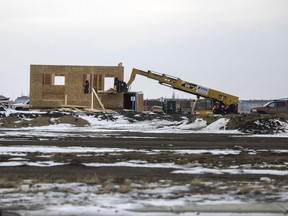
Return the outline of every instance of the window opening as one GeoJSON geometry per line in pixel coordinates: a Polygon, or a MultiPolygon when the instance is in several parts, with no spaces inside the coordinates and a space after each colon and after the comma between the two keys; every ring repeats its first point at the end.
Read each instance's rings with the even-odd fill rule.
{"type": "Polygon", "coordinates": [[[196,106],[195,109],[198,110],[205,110],[205,100],[199,100],[196,102],[196,106]]]}
{"type": "Polygon", "coordinates": [[[113,88],[114,88],[114,77],[105,77],[104,82],[104,89],[105,91],[110,89],[113,88]]]}
{"type": "Polygon", "coordinates": [[[206,109],[208,110],[212,110],[212,101],[207,99],[206,102],[206,109]]]}
{"type": "Polygon", "coordinates": [[[58,85],[62,86],[65,85],[65,76],[61,75],[54,75],[53,78],[53,85],[58,85]]]}
{"type": "Polygon", "coordinates": [[[275,108],[276,106],[277,105],[273,102],[268,105],[268,106],[272,108],[275,108]]]}
{"type": "Polygon", "coordinates": [[[277,105],[279,107],[285,107],[285,102],[278,102],[277,105]]]}

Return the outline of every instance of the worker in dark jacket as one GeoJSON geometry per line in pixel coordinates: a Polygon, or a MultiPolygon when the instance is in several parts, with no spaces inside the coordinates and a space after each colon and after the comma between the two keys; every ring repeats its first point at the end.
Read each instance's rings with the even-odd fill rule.
{"type": "Polygon", "coordinates": [[[84,86],[84,93],[87,94],[89,93],[89,82],[86,78],[84,86]]]}

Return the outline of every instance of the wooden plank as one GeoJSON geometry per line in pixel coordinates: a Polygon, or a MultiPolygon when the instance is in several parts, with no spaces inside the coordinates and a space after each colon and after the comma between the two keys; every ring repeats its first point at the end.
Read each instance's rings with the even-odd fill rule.
{"type": "MultiPolygon", "coordinates": [[[[96,97],[100,105],[103,110],[104,112],[105,110],[104,105],[102,103],[98,95],[94,89],[93,87],[92,90],[93,93],[96,97]]],[[[92,106],[94,105],[92,104],[91,108],[94,108],[92,106]]],[[[93,101],[92,100],[92,102],[93,102],[93,101]]]]}

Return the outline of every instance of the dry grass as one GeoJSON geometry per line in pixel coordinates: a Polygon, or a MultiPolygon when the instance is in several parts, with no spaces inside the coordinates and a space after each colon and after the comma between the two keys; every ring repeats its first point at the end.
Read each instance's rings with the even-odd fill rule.
{"type": "Polygon", "coordinates": [[[240,195],[243,195],[251,193],[253,189],[251,186],[247,185],[242,185],[244,186],[240,187],[237,193],[240,195]]]}
{"type": "Polygon", "coordinates": [[[53,188],[54,191],[60,192],[68,194],[69,193],[75,194],[79,194],[79,192],[77,192],[70,188],[64,187],[62,188],[53,188]]]}
{"type": "Polygon", "coordinates": [[[184,165],[188,164],[188,159],[186,158],[179,158],[173,162],[176,162],[174,163],[180,165],[184,165]]]}
{"type": "Polygon", "coordinates": [[[64,184],[68,182],[64,179],[59,179],[54,182],[57,184],[64,184]]]}
{"type": "Polygon", "coordinates": [[[130,185],[122,185],[118,188],[117,192],[125,194],[126,193],[130,192],[132,189],[130,185]]]}
{"type": "Polygon", "coordinates": [[[261,193],[261,189],[257,187],[257,188],[254,189],[253,192],[255,195],[260,195],[261,193]]]}
{"type": "Polygon", "coordinates": [[[195,178],[191,180],[190,185],[195,186],[199,186],[203,184],[203,181],[199,178],[195,178]]]}
{"type": "Polygon", "coordinates": [[[257,186],[247,185],[242,185],[244,186],[240,187],[239,191],[237,193],[238,195],[253,194],[257,195],[261,194],[261,188],[257,186]]]}
{"type": "Polygon", "coordinates": [[[110,178],[106,180],[103,184],[103,188],[101,192],[104,193],[109,193],[113,191],[114,187],[113,179],[110,178]]]}
{"type": "Polygon", "coordinates": [[[99,184],[100,182],[100,180],[98,176],[96,175],[92,175],[94,176],[87,176],[83,178],[85,179],[82,179],[82,182],[89,184],[99,184]]]}
{"type": "Polygon", "coordinates": [[[146,180],[140,179],[132,182],[133,183],[137,186],[135,187],[138,187],[144,190],[145,189],[149,188],[149,184],[146,180]]]}
{"type": "Polygon", "coordinates": [[[6,179],[0,178],[0,188],[18,188],[20,185],[20,183],[15,181],[13,181],[6,179]]]}
{"type": "Polygon", "coordinates": [[[120,186],[117,191],[117,192],[122,193],[127,193],[131,191],[132,190],[131,185],[131,180],[129,179],[125,179],[125,180],[121,186],[120,184],[120,186]]]}

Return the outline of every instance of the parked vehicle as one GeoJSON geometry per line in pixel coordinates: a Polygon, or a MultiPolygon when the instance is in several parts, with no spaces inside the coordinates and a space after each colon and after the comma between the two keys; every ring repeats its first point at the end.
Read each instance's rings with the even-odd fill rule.
{"type": "Polygon", "coordinates": [[[0,103],[0,111],[6,111],[6,107],[0,103]]]}
{"type": "MultiPolygon", "coordinates": [[[[0,105],[3,107],[7,107],[9,103],[9,101],[10,99],[2,95],[0,95],[0,105]]],[[[0,108],[3,109],[5,108],[0,108]]]]}
{"type": "Polygon", "coordinates": [[[29,110],[30,104],[30,98],[26,96],[22,96],[17,98],[16,98],[14,102],[11,104],[10,105],[11,108],[17,110],[29,110]]]}
{"type": "Polygon", "coordinates": [[[0,112],[5,111],[6,111],[7,108],[9,103],[9,98],[6,97],[2,95],[0,95],[0,112]]]}
{"type": "Polygon", "coordinates": [[[252,113],[268,114],[283,113],[288,113],[288,99],[281,99],[277,100],[274,100],[269,102],[262,106],[256,107],[252,107],[251,110],[252,113]]]}

